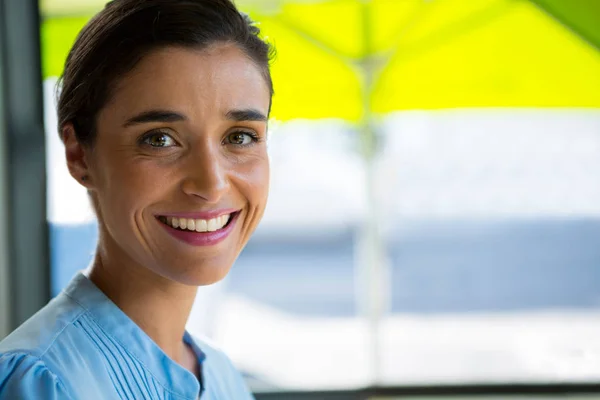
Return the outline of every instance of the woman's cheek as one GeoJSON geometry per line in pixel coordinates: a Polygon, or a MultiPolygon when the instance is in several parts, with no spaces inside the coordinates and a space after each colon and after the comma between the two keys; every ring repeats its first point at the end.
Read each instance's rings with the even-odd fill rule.
{"type": "Polygon", "coordinates": [[[246,164],[241,172],[238,176],[239,181],[245,186],[244,190],[247,194],[248,199],[252,202],[263,202],[268,193],[270,174],[270,169],[269,162],[267,157],[260,158],[257,158],[251,162],[246,164]]]}

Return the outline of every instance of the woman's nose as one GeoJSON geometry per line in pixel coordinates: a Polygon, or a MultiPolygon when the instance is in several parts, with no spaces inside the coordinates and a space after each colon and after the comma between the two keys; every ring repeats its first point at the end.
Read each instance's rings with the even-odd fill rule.
{"type": "Polygon", "coordinates": [[[186,176],[182,184],[182,189],[185,194],[205,201],[209,203],[217,204],[229,189],[229,184],[228,173],[224,158],[220,153],[218,149],[203,145],[202,149],[191,154],[186,166],[186,176]]]}

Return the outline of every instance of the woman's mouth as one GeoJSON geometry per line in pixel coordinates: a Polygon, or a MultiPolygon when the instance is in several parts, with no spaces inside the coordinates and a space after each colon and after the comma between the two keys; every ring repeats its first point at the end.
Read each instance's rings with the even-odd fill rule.
{"type": "Polygon", "coordinates": [[[232,231],[236,221],[239,217],[240,211],[237,211],[229,213],[223,214],[208,219],[198,218],[191,218],[188,216],[157,216],[157,219],[165,229],[169,233],[177,239],[191,245],[198,246],[207,246],[217,244],[226,238],[232,231]]]}
{"type": "Polygon", "coordinates": [[[232,218],[233,214],[227,214],[211,219],[198,219],[174,217],[159,216],[158,219],[164,224],[176,229],[184,231],[207,232],[214,232],[224,228],[232,218]]]}

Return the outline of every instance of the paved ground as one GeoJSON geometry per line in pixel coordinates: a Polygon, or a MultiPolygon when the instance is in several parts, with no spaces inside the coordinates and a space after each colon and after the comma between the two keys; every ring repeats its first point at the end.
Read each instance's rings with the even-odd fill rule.
{"type": "MultiPolygon", "coordinates": [[[[392,234],[388,245],[391,261],[391,312],[444,313],[515,311],[563,308],[600,309],[600,221],[575,221],[523,221],[488,223],[447,222],[413,224],[392,234]]],[[[289,312],[309,315],[350,316],[355,313],[355,292],[352,232],[347,232],[336,236],[322,239],[317,236],[295,243],[266,234],[250,243],[235,266],[228,283],[228,290],[289,312]]]]}
{"type": "MultiPolygon", "coordinates": [[[[382,321],[379,337],[380,354],[376,363],[380,372],[378,383],[393,385],[484,383],[519,383],[596,382],[600,379],[600,312],[557,310],[486,314],[439,314],[433,315],[395,314],[382,321]]],[[[280,312],[240,296],[230,296],[222,303],[217,319],[215,337],[238,366],[250,372],[255,382],[261,382],[263,387],[294,389],[298,390],[355,388],[373,384],[374,359],[367,325],[358,318],[301,317],[280,312]]]]}

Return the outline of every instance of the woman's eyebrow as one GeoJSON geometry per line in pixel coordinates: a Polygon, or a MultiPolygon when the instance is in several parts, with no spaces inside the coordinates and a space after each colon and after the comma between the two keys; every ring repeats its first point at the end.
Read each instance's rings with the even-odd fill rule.
{"type": "Polygon", "coordinates": [[[255,109],[240,109],[238,110],[231,110],[226,113],[226,118],[233,121],[238,122],[250,121],[254,121],[267,122],[267,116],[255,109]]]}
{"type": "Polygon", "coordinates": [[[175,112],[167,110],[149,110],[136,115],[133,117],[128,119],[123,126],[127,127],[138,124],[154,122],[173,122],[184,121],[187,119],[185,115],[175,112]]]}

